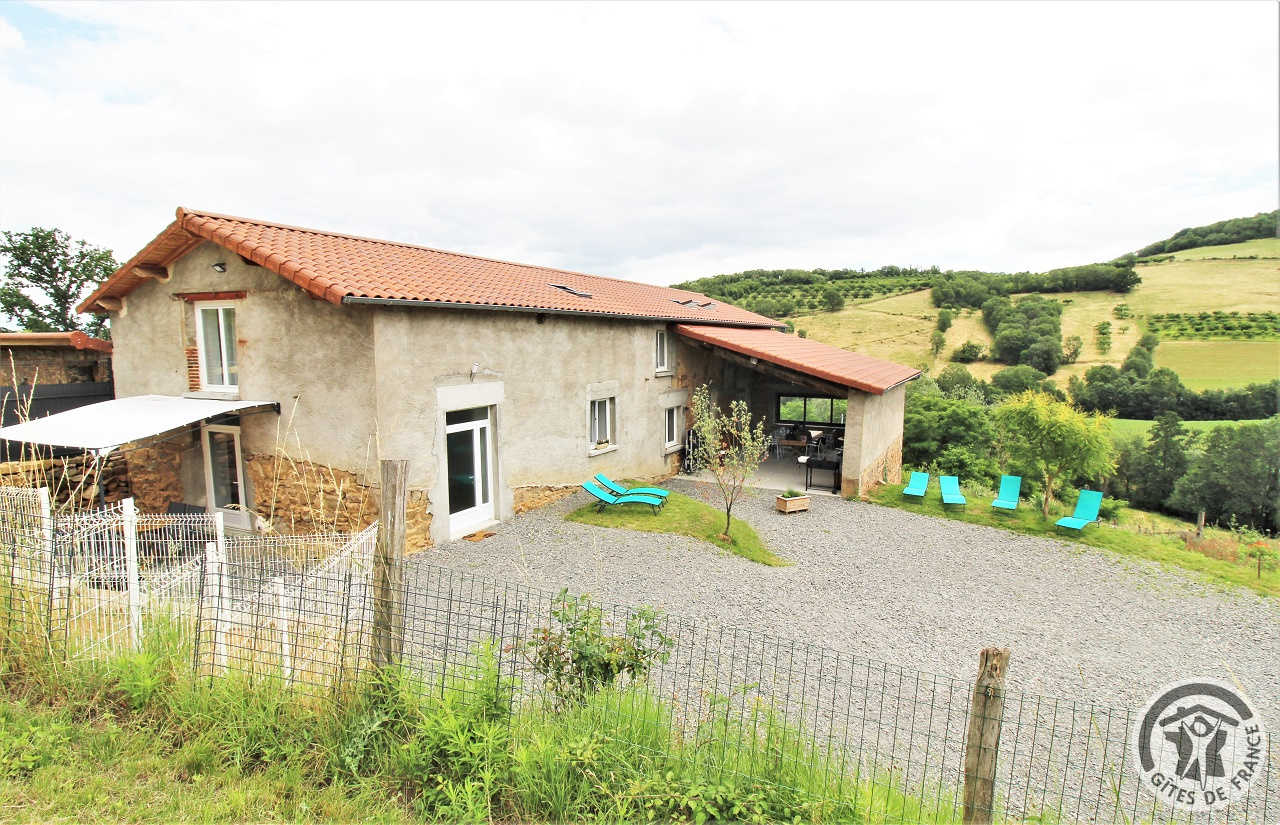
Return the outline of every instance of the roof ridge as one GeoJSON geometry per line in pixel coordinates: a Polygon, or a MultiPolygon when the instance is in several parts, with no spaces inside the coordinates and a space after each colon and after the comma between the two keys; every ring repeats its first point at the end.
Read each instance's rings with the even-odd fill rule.
{"type": "Polygon", "coordinates": [[[179,223],[187,216],[233,221],[248,224],[358,241],[387,246],[424,251],[552,273],[572,275],[585,278],[664,289],[712,300],[705,294],[663,285],[645,283],[626,279],[484,256],[471,253],[459,252],[418,244],[351,234],[264,220],[181,207],[176,210],[179,223]]]}

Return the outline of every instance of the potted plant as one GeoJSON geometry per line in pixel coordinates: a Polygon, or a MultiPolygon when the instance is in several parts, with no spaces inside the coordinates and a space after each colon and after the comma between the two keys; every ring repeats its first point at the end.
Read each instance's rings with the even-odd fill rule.
{"type": "Polygon", "coordinates": [[[793,489],[787,489],[776,497],[775,504],[776,508],[779,512],[786,513],[805,511],[809,510],[810,498],[807,494],[793,489]]]}

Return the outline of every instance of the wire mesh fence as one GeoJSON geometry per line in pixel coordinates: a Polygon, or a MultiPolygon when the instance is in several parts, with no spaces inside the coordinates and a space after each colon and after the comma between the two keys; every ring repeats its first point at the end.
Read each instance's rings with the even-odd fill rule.
{"type": "Polygon", "coordinates": [[[149,621],[173,616],[192,647],[195,673],[210,680],[228,672],[284,682],[303,696],[341,697],[376,661],[377,633],[393,635],[400,662],[427,694],[479,687],[491,670],[517,721],[574,713],[598,735],[624,742],[640,759],[689,761],[726,778],[793,788],[825,801],[832,819],[951,823],[962,818],[977,762],[987,761],[990,794],[975,813],[1003,821],[1112,822],[1280,822],[1280,779],[1272,759],[1235,802],[1205,815],[1177,811],[1140,790],[1127,745],[1137,710],[1003,689],[993,718],[973,718],[974,681],[914,670],[829,647],[635,607],[608,605],[418,563],[392,593],[378,588],[376,525],[359,533],[274,537],[227,535],[217,516],[141,516],[124,503],[67,519],[53,519],[39,491],[0,489],[0,543],[6,629],[38,634],[65,656],[96,656],[136,646],[149,621]],[[995,736],[975,744],[970,739],[975,723],[994,723],[995,736]],[[379,598],[395,600],[396,611],[379,610],[379,598]],[[607,663],[584,676],[587,660],[607,663]]]}

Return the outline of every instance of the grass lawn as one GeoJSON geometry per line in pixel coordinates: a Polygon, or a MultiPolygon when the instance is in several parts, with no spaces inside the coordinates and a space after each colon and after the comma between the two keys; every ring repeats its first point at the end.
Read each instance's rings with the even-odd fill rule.
{"type": "Polygon", "coordinates": [[[245,773],[216,763],[195,747],[176,750],[158,745],[155,732],[103,719],[88,722],[74,719],[68,711],[26,706],[7,699],[0,703],[0,815],[5,822],[276,822],[325,821],[401,823],[418,821],[409,810],[371,784],[366,787],[328,784],[296,768],[272,767],[245,773]]]}
{"type": "Polygon", "coordinates": [[[765,547],[752,527],[737,518],[732,519],[729,543],[721,538],[724,522],[723,511],[680,493],[672,492],[666,504],[656,516],[647,505],[633,504],[616,505],[599,511],[594,503],[586,505],[568,514],[566,520],[603,527],[623,528],[648,532],[668,533],[688,536],[709,542],[738,556],[770,566],[783,566],[790,563],[765,547]]]}
{"type": "Polygon", "coordinates": [[[1125,528],[1127,522],[1141,522],[1164,529],[1177,520],[1158,516],[1159,525],[1154,523],[1152,514],[1130,511],[1121,513],[1120,527],[1090,525],[1081,534],[1056,528],[1054,521],[1071,511],[1060,504],[1047,522],[1042,518],[1038,508],[1025,500],[1014,513],[998,513],[990,507],[992,492],[977,492],[966,486],[964,491],[969,503],[965,509],[944,509],[934,480],[931,486],[923,502],[901,496],[901,485],[883,485],[870,494],[873,502],[914,512],[960,520],[965,522],[1002,528],[1033,535],[1051,536],[1113,551],[1119,554],[1155,561],[1165,565],[1191,571],[1213,583],[1246,587],[1264,595],[1280,597],[1280,570],[1264,571],[1260,579],[1251,565],[1212,557],[1186,548],[1176,536],[1144,534],[1125,528]]]}
{"type": "Polygon", "coordinates": [[[1280,377],[1280,341],[1168,341],[1160,343],[1155,352],[1154,362],[1157,367],[1167,367],[1177,372],[1183,383],[1193,389],[1222,389],[1269,381],[1280,377]]]}
{"type": "Polygon", "coordinates": [[[1200,247],[1180,251],[1174,254],[1177,260],[1196,260],[1208,258],[1225,258],[1255,256],[1261,258],[1280,258],[1280,238],[1262,238],[1239,243],[1215,246],[1200,247]]]}
{"type": "MultiPolygon", "coordinates": [[[[1155,422],[1151,420],[1145,420],[1114,418],[1110,422],[1113,436],[1118,437],[1133,435],[1145,435],[1155,422]]],[[[1242,424],[1252,424],[1263,423],[1265,419],[1255,420],[1219,420],[1197,421],[1181,421],[1182,425],[1188,430],[1194,432],[1207,432],[1218,426],[1234,426],[1242,424]]]]}

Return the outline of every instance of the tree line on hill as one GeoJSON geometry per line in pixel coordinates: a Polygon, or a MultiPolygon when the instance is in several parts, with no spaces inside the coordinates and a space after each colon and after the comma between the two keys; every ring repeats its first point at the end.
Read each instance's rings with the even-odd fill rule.
{"type": "Polygon", "coordinates": [[[1119,368],[1109,365],[1095,366],[1086,371],[1083,378],[1072,376],[1067,389],[1075,404],[1083,410],[1103,412],[1123,418],[1151,420],[1171,411],[1184,420],[1234,420],[1267,418],[1280,412],[1280,380],[1251,384],[1242,388],[1195,391],[1185,387],[1174,370],[1153,367],[1153,353],[1160,339],[1148,332],[1135,345],[1119,368]]]}
{"type": "Polygon", "coordinates": [[[1224,245],[1257,239],[1279,236],[1280,209],[1271,212],[1259,213],[1251,217],[1244,217],[1226,220],[1203,226],[1181,229],[1168,238],[1148,245],[1136,251],[1130,259],[1135,256],[1139,258],[1176,252],[1196,247],[1224,245]]]}
{"type": "Polygon", "coordinates": [[[1125,294],[1141,283],[1141,278],[1135,271],[1133,262],[1098,263],[1057,269],[1042,273],[1023,272],[1010,274],[973,271],[946,272],[935,278],[931,298],[936,307],[960,307],[979,308],[993,297],[1003,297],[1016,293],[1054,293],[1080,291],[1112,291],[1125,294]]]}
{"type": "Polygon", "coordinates": [[[1022,364],[997,373],[990,383],[977,380],[961,365],[951,364],[934,379],[926,376],[908,385],[904,416],[903,459],[905,465],[994,487],[1002,472],[1024,476],[1023,495],[1044,505],[1045,489],[1059,500],[1069,501],[1080,486],[1105,490],[1112,499],[1107,506],[1117,507],[1121,498],[1142,509],[1157,510],[1194,518],[1203,509],[1208,523],[1247,526],[1270,532],[1278,531],[1277,508],[1280,497],[1280,415],[1256,424],[1224,425],[1204,434],[1187,432],[1176,412],[1164,411],[1146,438],[1137,435],[1116,442],[1111,439],[1109,419],[1101,413],[1081,410],[1034,369],[1022,364]],[[1098,437],[1105,428],[1105,444],[1098,437]]]}

